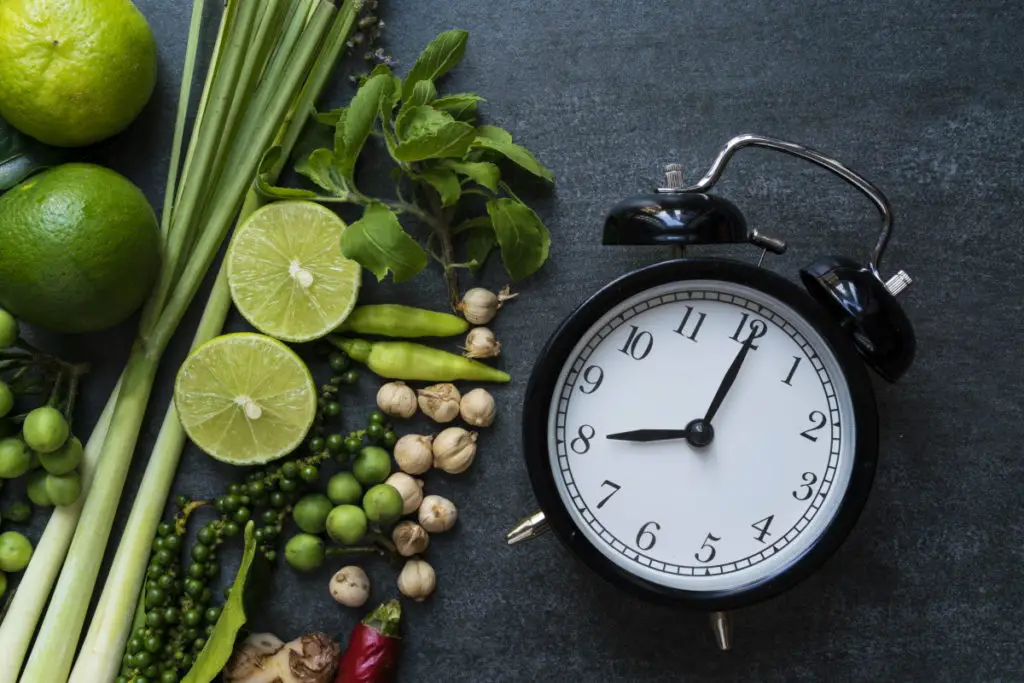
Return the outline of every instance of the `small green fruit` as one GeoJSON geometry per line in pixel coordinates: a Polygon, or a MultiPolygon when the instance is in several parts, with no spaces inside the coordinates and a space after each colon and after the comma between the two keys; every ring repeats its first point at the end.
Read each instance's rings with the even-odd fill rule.
{"type": "Polygon", "coordinates": [[[359,507],[352,505],[339,505],[330,512],[327,521],[327,533],[334,541],[347,545],[353,545],[359,543],[365,536],[367,529],[367,518],[365,512],[359,507]]]}
{"type": "Polygon", "coordinates": [[[363,507],[369,520],[385,526],[395,523],[401,518],[403,507],[403,500],[400,493],[392,486],[388,484],[380,484],[371,488],[365,495],[363,499],[363,507]]]}
{"type": "Polygon", "coordinates": [[[81,478],[78,472],[72,472],[62,475],[48,474],[45,479],[44,487],[48,496],[54,505],[61,506],[70,505],[77,501],[82,492],[81,478]]]}
{"type": "Polygon", "coordinates": [[[302,533],[293,537],[286,543],[285,550],[286,561],[296,570],[306,572],[315,570],[322,566],[325,554],[323,541],[319,537],[302,533]]]}
{"type": "Polygon", "coordinates": [[[30,468],[32,461],[32,454],[25,442],[18,438],[10,437],[0,441],[0,478],[11,479],[23,476],[30,468]]]}
{"type": "Polygon", "coordinates": [[[84,454],[82,442],[76,437],[71,436],[62,447],[51,453],[39,453],[40,464],[50,473],[56,475],[62,475],[74,471],[80,464],[84,454]]]}
{"type": "Polygon", "coordinates": [[[70,431],[67,421],[61,412],[51,406],[44,406],[34,410],[28,414],[22,428],[24,440],[32,449],[40,453],[49,453],[57,450],[67,441],[70,431]]]}

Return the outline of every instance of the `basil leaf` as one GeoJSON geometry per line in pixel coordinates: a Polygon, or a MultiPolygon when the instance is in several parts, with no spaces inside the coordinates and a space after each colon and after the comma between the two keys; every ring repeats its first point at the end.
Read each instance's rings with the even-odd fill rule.
{"type": "Polygon", "coordinates": [[[270,199],[315,199],[318,195],[314,192],[298,188],[288,188],[276,186],[270,181],[270,177],[275,171],[275,167],[281,159],[282,147],[276,146],[268,150],[264,155],[259,166],[255,182],[255,189],[261,195],[270,199]]]}
{"type": "Polygon", "coordinates": [[[32,174],[49,166],[61,163],[66,157],[67,153],[45,145],[21,133],[6,121],[0,118],[0,192],[13,188],[32,174]]]}
{"type": "Polygon", "coordinates": [[[506,270],[513,279],[520,280],[536,272],[548,258],[551,240],[549,232],[535,212],[527,206],[516,200],[507,198],[501,198],[487,201],[487,210],[492,222],[506,270]]]}
{"type": "Polygon", "coordinates": [[[348,188],[345,179],[341,177],[335,165],[334,154],[329,149],[322,148],[313,151],[306,159],[298,163],[295,168],[296,172],[308,178],[314,183],[325,191],[335,195],[344,197],[348,195],[348,188]]]}
{"type": "Polygon", "coordinates": [[[392,77],[384,73],[378,73],[367,81],[357,92],[348,106],[346,115],[339,120],[335,144],[335,164],[341,176],[347,180],[352,181],[356,163],[364,145],[381,110],[382,97],[386,88],[392,87],[392,77]]]}
{"type": "Polygon", "coordinates": [[[453,232],[466,234],[467,256],[471,270],[475,272],[483,266],[497,242],[493,225],[490,217],[483,216],[466,221],[458,226],[453,232]]]}
{"type": "Polygon", "coordinates": [[[488,189],[496,193],[500,179],[500,170],[497,165],[489,162],[467,162],[445,159],[440,162],[442,166],[446,167],[488,189]]]}
{"type": "Polygon", "coordinates": [[[408,100],[403,104],[403,108],[407,107],[422,106],[431,103],[437,96],[437,91],[433,81],[427,80],[422,80],[416,83],[408,100]]]}
{"type": "Polygon", "coordinates": [[[462,188],[459,180],[454,171],[439,168],[435,169],[428,169],[417,174],[411,174],[413,178],[421,180],[432,186],[440,196],[443,208],[453,205],[461,198],[462,188]]]}
{"type": "Polygon", "coordinates": [[[417,106],[405,110],[400,114],[396,123],[396,130],[400,142],[393,152],[394,158],[401,162],[411,162],[434,158],[454,158],[461,159],[468,151],[475,136],[475,129],[469,124],[455,121],[450,115],[427,106],[417,106]]]}
{"type": "Polygon", "coordinates": [[[524,148],[513,143],[507,143],[488,138],[477,137],[472,144],[474,148],[489,150],[500,154],[525,170],[553,184],[554,180],[552,173],[537,160],[534,155],[524,148]]]}
{"type": "Polygon", "coordinates": [[[434,100],[431,104],[434,108],[447,111],[456,119],[468,122],[475,121],[477,113],[477,106],[479,102],[485,102],[486,100],[478,95],[471,93],[461,93],[445,96],[434,100]]]}
{"type": "Polygon", "coordinates": [[[218,677],[232,654],[238,632],[246,622],[243,600],[246,581],[256,551],[255,528],[254,522],[250,520],[245,527],[244,537],[245,541],[240,567],[213,631],[192,667],[180,683],[209,683],[218,677]]]}
{"type": "Polygon", "coordinates": [[[407,281],[426,267],[428,259],[426,254],[417,242],[404,231],[396,215],[382,203],[374,201],[368,204],[361,219],[353,223],[342,233],[341,248],[343,255],[356,261],[376,276],[378,281],[384,280],[389,270],[393,273],[395,282],[407,281]]]}
{"type": "Polygon", "coordinates": [[[484,139],[491,140],[504,144],[513,144],[513,137],[509,132],[499,127],[488,125],[482,125],[477,128],[477,136],[484,139]]]}
{"type": "Polygon", "coordinates": [[[324,112],[314,111],[314,117],[319,123],[336,128],[339,121],[345,112],[345,108],[339,108],[324,112]]]}
{"type": "Polygon", "coordinates": [[[458,29],[439,34],[424,50],[406,77],[402,93],[402,100],[408,100],[416,84],[422,80],[430,80],[435,81],[456,66],[465,54],[468,32],[464,30],[458,29]]]}

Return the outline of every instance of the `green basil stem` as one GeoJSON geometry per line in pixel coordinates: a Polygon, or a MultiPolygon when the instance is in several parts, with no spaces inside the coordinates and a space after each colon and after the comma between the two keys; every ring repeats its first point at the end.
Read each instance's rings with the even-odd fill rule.
{"type": "MultiPolygon", "coordinates": [[[[163,506],[153,501],[166,501],[185,442],[185,435],[171,403],[166,415],[114,559],[80,654],[71,673],[70,683],[90,683],[96,680],[109,680],[116,676],[132,626],[130,617],[139,604],[150,547],[155,536],[163,506]],[[137,606],[130,605],[133,598],[137,606]]],[[[296,102],[282,127],[279,139],[283,158],[288,158],[352,31],[358,11],[356,0],[347,0],[338,15],[296,102]],[[295,112],[303,114],[296,119],[295,112]]],[[[193,348],[219,334],[223,328],[230,306],[230,294],[225,268],[222,264],[193,344],[193,348]]],[[[261,196],[250,188],[237,222],[241,223],[262,204],[261,196]]],[[[272,172],[273,181],[281,171],[283,165],[272,172]]],[[[305,18],[308,12],[288,15],[305,18]]]]}
{"type": "MultiPolygon", "coordinates": [[[[16,681],[34,633],[75,532],[86,497],[82,495],[74,504],[55,508],[48,521],[44,531],[32,554],[30,562],[23,575],[6,617],[0,624],[0,681],[16,681]]],[[[115,387],[85,447],[81,468],[83,490],[88,490],[105,443],[120,390],[120,382],[115,387]]]]}
{"type": "MultiPolygon", "coordinates": [[[[333,5],[325,2],[317,6],[280,83],[264,83],[261,89],[269,103],[254,136],[235,135],[238,145],[255,149],[238,155],[246,162],[232,167],[232,173],[216,185],[214,219],[202,222],[202,233],[174,289],[174,294],[166,307],[152,303],[168,293],[156,291],[146,308],[159,311],[151,330],[144,320],[126,368],[123,390],[119,397],[97,477],[101,485],[87,492],[82,514],[51,601],[22,679],[23,683],[51,683],[57,680],[66,680],[120,498],[162,351],[180,322],[224,238],[231,217],[237,213],[242,197],[254,176],[260,152],[268,146],[303,81],[333,13],[333,5]]],[[[204,141],[197,149],[194,166],[189,168],[183,201],[195,218],[198,193],[188,188],[209,183],[199,158],[209,159],[221,132],[219,124],[209,129],[204,121],[204,141]],[[219,134],[210,138],[211,130],[219,134]]],[[[257,3],[248,3],[241,8],[237,28],[227,34],[223,68],[237,76],[241,51],[259,48],[237,39],[239,34],[251,34],[253,11],[246,13],[244,9],[257,3]]],[[[178,206],[168,239],[184,243],[189,232],[200,228],[188,225],[178,226],[184,213],[178,206]]],[[[209,107],[217,110],[220,118],[229,104],[211,95],[209,107]]],[[[214,90],[231,91],[219,74],[214,80],[214,90]]],[[[259,92],[253,106],[262,104],[259,92]]]]}
{"type": "Polygon", "coordinates": [[[206,0],[194,0],[191,21],[179,97],[179,103],[174,130],[164,202],[161,218],[161,230],[165,239],[170,228],[174,199],[176,195],[180,160],[189,106],[201,25],[206,0]]]}

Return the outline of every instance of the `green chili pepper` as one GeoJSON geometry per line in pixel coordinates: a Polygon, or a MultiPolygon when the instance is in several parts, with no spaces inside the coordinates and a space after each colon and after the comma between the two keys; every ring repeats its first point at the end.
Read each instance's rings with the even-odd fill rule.
{"type": "Polygon", "coordinates": [[[361,339],[342,338],[333,335],[328,338],[330,342],[347,353],[352,359],[364,364],[377,375],[388,379],[415,380],[438,382],[461,380],[496,382],[504,383],[511,380],[508,374],[485,364],[451,353],[412,342],[396,341],[385,341],[373,342],[361,339]]]}
{"type": "Polygon", "coordinates": [[[398,338],[437,337],[448,337],[467,333],[470,324],[464,319],[451,314],[396,304],[360,305],[354,309],[337,331],[377,335],[398,338]]]}

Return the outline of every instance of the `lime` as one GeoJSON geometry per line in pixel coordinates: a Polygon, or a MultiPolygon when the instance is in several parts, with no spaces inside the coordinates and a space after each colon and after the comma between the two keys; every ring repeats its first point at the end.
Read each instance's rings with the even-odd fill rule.
{"type": "Polygon", "coordinates": [[[90,332],[108,328],[122,322],[140,307],[150,291],[161,263],[159,226],[155,215],[143,192],[120,174],[96,165],[75,163],[62,165],[40,173],[0,197],[0,304],[25,322],[60,333],[90,332]]]}
{"type": "Polygon", "coordinates": [[[0,5],[0,115],[23,132],[51,145],[67,147],[89,145],[120,132],[136,119],[153,94],[157,76],[157,57],[154,36],[145,18],[129,0],[4,0],[0,5]]]}
{"type": "Polygon", "coordinates": [[[266,205],[252,214],[236,231],[227,254],[227,275],[234,303],[244,317],[260,332],[286,341],[306,342],[321,338],[341,325],[356,305],[361,281],[361,268],[359,264],[344,257],[340,249],[340,240],[345,224],[335,213],[316,203],[305,201],[283,201],[266,205]]]}
{"type": "Polygon", "coordinates": [[[175,384],[174,401],[183,428],[197,446],[216,459],[238,465],[264,464],[290,453],[303,442],[315,418],[317,405],[317,388],[307,367],[295,352],[277,340],[256,333],[234,333],[213,339],[192,352],[179,370],[175,384]]]}

